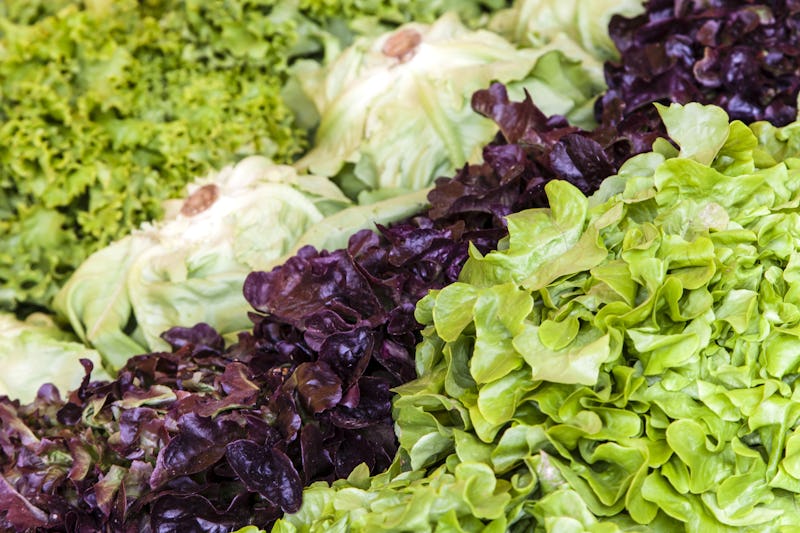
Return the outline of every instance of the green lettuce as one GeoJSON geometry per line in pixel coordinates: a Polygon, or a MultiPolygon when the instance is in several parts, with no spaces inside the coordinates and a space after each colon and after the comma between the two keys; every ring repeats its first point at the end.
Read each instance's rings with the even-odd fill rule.
{"type": "Polygon", "coordinates": [[[496,124],[471,110],[470,100],[473,92],[497,81],[507,84],[513,97],[521,96],[523,87],[534,94],[537,104],[547,114],[564,114],[577,124],[592,125],[592,101],[604,86],[600,64],[566,38],[535,49],[519,49],[491,31],[467,29],[453,12],[430,24],[411,23],[376,38],[361,37],[340,54],[336,54],[324,65],[314,62],[298,62],[293,69],[295,88],[294,108],[302,111],[308,126],[316,126],[313,148],[295,164],[299,170],[333,178],[349,196],[363,203],[373,201],[375,196],[417,190],[430,186],[435,178],[463,165],[480,160],[482,147],[496,134],[496,124]],[[308,116],[308,106],[317,111],[317,116],[308,116]],[[588,62],[598,67],[589,71],[588,62]]]}
{"type": "Polygon", "coordinates": [[[90,361],[93,365],[92,380],[110,379],[107,373],[102,369],[100,354],[79,342],[73,335],[63,331],[49,316],[41,313],[32,313],[23,322],[9,313],[0,313],[0,365],[3,369],[3,373],[0,377],[0,394],[24,403],[32,402],[40,386],[45,383],[52,383],[63,393],[74,390],[78,387],[85,375],[84,368],[77,363],[81,358],[90,361]]]}
{"type": "Polygon", "coordinates": [[[178,196],[191,178],[245,156],[259,153],[286,163],[303,150],[305,133],[292,125],[292,116],[279,96],[295,34],[292,19],[250,3],[150,2],[101,0],[90,2],[4,2],[0,17],[0,213],[0,308],[13,309],[22,306],[47,306],[56,291],[85,257],[147,220],[160,217],[163,199],[178,196]]]}
{"type": "Polygon", "coordinates": [[[800,253],[800,122],[779,129],[762,122],[747,126],[709,105],[658,106],[673,142],[657,141],[652,152],[635,156],[590,199],[566,182],[552,181],[545,187],[550,206],[508,216],[509,236],[485,256],[473,249],[457,283],[431,293],[417,304],[416,318],[425,328],[416,356],[418,379],[398,388],[393,410],[401,447],[394,468],[382,477],[314,485],[301,511],[278,522],[276,531],[472,531],[740,531],[789,532],[800,522],[798,451],[800,447],[800,253]]]}
{"type": "Polygon", "coordinates": [[[644,12],[643,2],[639,0],[516,0],[511,7],[493,14],[488,28],[521,45],[536,47],[546,45],[560,36],[566,36],[589,54],[603,61],[618,59],[619,54],[608,32],[608,25],[613,15],[632,17],[644,12]]]}
{"type": "Polygon", "coordinates": [[[487,11],[505,6],[505,0],[345,0],[274,0],[207,2],[199,0],[19,0],[0,3],[0,308],[23,314],[50,305],[53,296],[85,258],[147,221],[161,219],[163,200],[179,197],[191,179],[252,155],[262,155],[282,164],[292,162],[306,147],[307,131],[296,123],[282,93],[291,63],[299,57],[320,57],[325,47],[340,48],[362,33],[378,34],[411,20],[430,20],[455,6],[474,25],[485,21],[487,11]]]}
{"type": "Polygon", "coordinates": [[[200,322],[210,323],[222,333],[230,334],[249,327],[247,312],[250,308],[241,292],[244,279],[250,271],[269,269],[291,250],[309,227],[350,203],[335,186],[323,178],[298,176],[291,166],[274,164],[261,156],[253,156],[195,181],[189,188],[187,198],[167,208],[168,216],[158,223],[149,223],[94,254],[78,268],[55,298],[54,307],[69,323],[82,340],[99,351],[110,369],[118,369],[130,356],[168,348],[159,334],[174,326],[191,326],[200,322]]]}
{"type": "Polygon", "coordinates": [[[260,156],[253,156],[197,180],[188,186],[185,199],[168,201],[164,220],[147,224],[89,257],[75,272],[55,297],[53,307],[85,343],[99,351],[108,370],[117,370],[133,355],[168,349],[169,345],[159,335],[173,326],[189,327],[204,321],[232,341],[238,332],[252,327],[247,313],[252,309],[241,292],[245,278],[251,271],[266,271],[282,263],[304,245],[321,249],[343,248],[353,233],[417,213],[427,205],[427,189],[363,206],[353,205],[332,182],[322,177],[298,175],[292,166],[275,164],[260,156]]]}

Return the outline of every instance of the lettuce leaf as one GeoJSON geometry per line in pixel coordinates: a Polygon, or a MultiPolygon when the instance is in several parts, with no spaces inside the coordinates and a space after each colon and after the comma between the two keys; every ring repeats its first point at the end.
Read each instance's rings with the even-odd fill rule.
{"type": "Polygon", "coordinates": [[[0,363],[4,369],[4,373],[0,380],[0,394],[25,403],[32,401],[41,387],[45,387],[49,391],[52,387],[65,392],[78,388],[86,374],[84,367],[76,363],[88,364],[94,369],[91,375],[94,380],[100,381],[109,379],[108,374],[101,368],[101,358],[99,353],[79,342],[77,338],[64,331],[47,315],[40,313],[31,314],[22,322],[9,313],[0,313],[0,363]]]}
{"type": "Polygon", "coordinates": [[[602,61],[617,59],[620,55],[608,32],[608,25],[614,14],[630,17],[640,14],[644,10],[641,0],[516,0],[511,7],[493,14],[488,27],[504,36],[512,42],[525,46],[539,47],[547,44],[563,35],[576,43],[590,55],[602,61]]]}

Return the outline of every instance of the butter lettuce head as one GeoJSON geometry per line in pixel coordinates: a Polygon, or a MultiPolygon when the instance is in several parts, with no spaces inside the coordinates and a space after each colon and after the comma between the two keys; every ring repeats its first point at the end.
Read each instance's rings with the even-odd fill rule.
{"type": "Polygon", "coordinates": [[[745,126],[711,105],[658,106],[673,143],[656,141],[653,151],[633,157],[590,198],[565,181],[546,184],[549,208],[524,211],[507,216],[509,235],[495,250],[484,255],[473,249],[457,283],[432,292],[417,304],[416,318],[425,328],[416,355],[418,379],[396,388],[394,415],[400,446],[395,466],[382,476],[311,486],[300,511],[277,522],[276,531],[406,531],[439,531],[445,523],[451,531],[791,531],[800,520],[795,500],[800,492],[799,445],[800,307],[797,244],[800,232],[800,123],[777,128],[763,122],[745,126]]]}
{"type": "MultiPolygon", "coordinates": [[[[319,117],[313,147],[295,166],[300,170],[334,178],[351,197],[367,201],[398,190],[418,190],[431,185],[436,177],[448,174],[465,163],[479,161],[482,147],[496,134],[496,126],[489,120],[474,113],[469,104],[472,94],[496,81],[509,84],[513,95],[518,96],[524,87],[530,90],[545,113],[557,113],[591,120],[591,99],[604,87],[599,69],[592,75],[571,53],[577,46],[568,42],[537,49],[519,49],[498,35],[484,30],[469,30],[453,12],[430,24],[411,23],[376,38],[361,38],[324,65],[301,61],[294,69],[294,81],[306,100],[295,105],[312,104],[319,117]]],[[[307,118],[310,126],[316,117],[307,118]]]]}
{"type": "Polygon", "coordinates": [[[108,374],[102,369],[100,354],[82,343],[72,335],[59,328],[49,316],[41,313],[33,313],[23,321],[17,319],[12,313],[0,313],[0,366],[4,370],[0,376],[0,396],[4,395],[25,403],[33,401],[40,387],[46,383],[54,384],[62,394],[77,389],[85,375],[84,367],[78,362],[82,359],[91,362],[94,368],[91,375],[94,381],[109,379],[108,374]]]}
{"type": "Polygon", "coordinates": [[[95,253],[76,271],[56,297],[55,308],[72,326],[81,338],[99,351],[110,368],[119,368],[129,356],[168,348],[159,334],[174,326],[191,326],[202,321],[211,324],[223,333],[232,333],[250,326],[247,314],[249,307],[242,294],[243,280],[250,271],[268,269],[292,248],[310,226],[350,203],[335,186],[324,178],[298,176],[292,167],[274,164],[265,158],[254,156],[192,183],[182,203],[172,205],[170,215],[158,223],[146,224],[126,237],[95,253]]]}

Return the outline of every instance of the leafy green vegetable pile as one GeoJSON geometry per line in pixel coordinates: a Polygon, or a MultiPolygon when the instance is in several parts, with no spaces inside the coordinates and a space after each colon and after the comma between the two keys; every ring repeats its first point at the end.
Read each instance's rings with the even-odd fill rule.
{"type": "Polygon", "coordinates": [[[797,115],[797,1],[601,2],[521,0],[489,20],[483,8],[498,9],[505,2],[261,1],[96,1],[0,5],[0,132],[11,144],[0,149],[0,240],[0,307],[25,315],[44,305],[86,252],[165,209],[168,215],[94,254],[59,293],[55,304],[92,351],[35,313],[24,324],[9,314],[0,315],[0,358],[62,353],[61,364],[81,358],[83,381],[76,365],[62,376],[67,395],[46,383],[28,404],[35,375],[5,386],[0,404],[0,527],[19,530],[221,531],[256,523],[280,531],[792,531],[800,521],[800,413],[797,388],[800,363],[800,124],[797,115]],[[428,27],[415,23],[375,37],[411,16],[421,21],[457,4],[470,26],[486,26],[537,50],[519,50],[491,32],[468,30],[450,14],[428,27]],[[243,160],[192,184],[179,215],[162,202],[197,174],[230,161],[243,160]],[[418,212],[426,187],[438,174],[466,163],[454,178],[437,178],[426,212],[418,212]],[[302,151],[308,133],[316,145],[292,167],[284,165],[302,151]],[[605,59],[606,96],[593,101],[602,84],[599,59],[605,59]],[[91,374],[99,359],[119,375],[91,374]],[[250,270],[242,292],[232,290],[250,270]]]}
{"type": "Polygon", "coordinates": [[[347,482],[311,487],[300,512],[279,522],[276,531],[347,531],[405,530],[424,531],[676,531],[789,531],[800,519],[795,501],[800,489],[800,471],[797,467],[800,416],[796,401],[800,362],[798,279],[800,224],[800,122],[779,129],[761,121],[748,127],[714,106],[678,105],[658,109],[677,148],[662,140],[650,152],[632,158],[590,198],[562,180],[545,186],[551,208],[525,211],[508,216],[509,234],[496,251],[483,255],[473,250],[457,282],[427,296],[417,306],[416,317],[426,328],[416,356],[418,379],[399,388],[394,410],[401,450],[392,471],[371,480],[356,471],[347,482]]]}
{"type": "MultiPolygon", "coordinates": [[[[25,314],[32,308],[46,308],[57,290],[86,256],[146,221],[160,217],[162,200],[179,195],[189,180],[248,155],[259,154],[287,163],[302,152],[308,132],[293,125],[293,117],[281,94],[291,59],[303,55],[320,53],[324,42],[349,42],[355,33],[377,33],[412,19],[430,21],[455,3],[399,0],[330,2],[322,0],[219,2],[192,0],[125,0],[63,1],[40,0],[3,2],[0,11],[0,308],[25,314]]],[[[503,7],[503,0],[457,2],[465,17],[477,24],[485,9],[503,7]]]]}

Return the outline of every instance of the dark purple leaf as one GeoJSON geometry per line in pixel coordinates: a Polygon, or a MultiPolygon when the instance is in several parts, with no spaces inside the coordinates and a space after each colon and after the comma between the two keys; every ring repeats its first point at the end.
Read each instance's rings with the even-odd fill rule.
{"type": "Polygon", "coordinates": [[[4,477],[0,476],[0,526],[4,523],[9,525],[14,528],[22,530],[31,529],[48,525],[48,514],[33,505],[14,488],[4,477]]]}
{"type": "Polygon", "coordinates": [[[213,419],[189,413],[181,417],[178,423],[178,434],[159,452],[155,467],[150,479],[151,488],[155,489],[174,478],[202,471],[213,465],[224,456],[226,444],[238,436],[243,431],[230,419],[213,419]]]}
{"type": "Polygon", "coordinates": [[[239,440],[228,444],[226,451],[226,456],[230,465],[249,490],[260,494],[269,501],[278,506],[285,512],[293,513],[299,510],[302,498],[302,492],[303,484],[290,459],[282,452],[276,448],[268,448],[248,440],[239,440]]]}
{"type": "Polygon", "coordinates": [[[316,414],[334,407],[338,404],[342,396],[342,382],[325,361],[318,361],[313,363],[303,363],[297,367],[294,373],[298,395],[303,405],[307,411],[316,414]]]}
{"type": "Polygon", "coordinates": [[[194,351],[198,353],[206,351],[218,353],[224,350],[224,340],[214,328],[204,323],[200,323],[190,328],[182,327],[174,327],[161,334],[161,338],[168,342],[175,350],[188,345],[192,346],[194,351]]]}
{"type": "Polygon", "coordinates": [[[322,479],[329,479],[333,472],[333,463],[331,459],[331,452],[325,444],[324,437],[317,424],[306,424],[302,429],[300,438],[303,472],[305,483],[308,484],[315,480],[322,479]]]}

